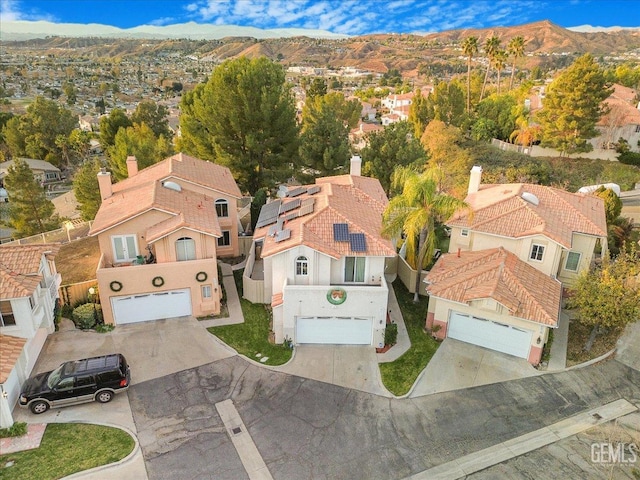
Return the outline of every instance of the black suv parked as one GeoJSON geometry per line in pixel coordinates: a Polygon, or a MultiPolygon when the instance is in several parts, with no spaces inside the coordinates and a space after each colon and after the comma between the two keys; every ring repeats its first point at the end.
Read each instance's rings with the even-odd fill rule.
{"type": "Polygon", "coordinates": [[[128,390],[130,380],[130,370],[125,358],[121,353],[102,356],[66,362],[53,371],[42,373],[28,379],[23,386],[19,401],[20,406],[29,408],[35,414],[42,414],[51,407],[57,407],[93,401],[104,403],[109,402],[115,394],[128,390]]]}

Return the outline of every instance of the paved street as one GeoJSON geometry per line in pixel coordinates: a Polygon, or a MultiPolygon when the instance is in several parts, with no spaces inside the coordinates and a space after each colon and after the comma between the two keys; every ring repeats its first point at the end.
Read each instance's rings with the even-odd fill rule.
{"type": "MultiPolygon", "coordinates": [[[[215,407],[217,403],[231,398],[272,476],[277,479],[333,478],[392,479],[405,477],[551,424],[586,410],[623,398],[640,405],[640,373],[616,361],[561,373],[536,376],[508,382],[408,399],[391,399],[261,368],[236,356],[132,386],[128,394],[150,479],[227,479],[248,478],[215,407]]],[[[538,464],[516,458],[518,475],[503,478],[537,478],[538,464]]],[[[564,468],[560,460],[551,457],[549,470],[564,468]]],[[[544,455],[545,448],[528,455],[544,455]]]]}

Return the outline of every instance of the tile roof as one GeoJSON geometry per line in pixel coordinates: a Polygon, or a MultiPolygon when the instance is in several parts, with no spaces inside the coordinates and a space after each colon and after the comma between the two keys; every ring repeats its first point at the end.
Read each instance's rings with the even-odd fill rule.
{"type": "Polygon", "coordinates": [[[640,125],[640,109],[637,108],[638,104],[634,102],[636,91],[630,88],[618,84],[614,84],[614,92],[603,102],[609,107],[610,111],[599,119],[597,125],[601,127],[620,127],[626,125],[640,125]]]}
{"type": "Polygon", "coordinates": [[[15,366],[21,354],[23,348],[27,340],[23,338],[14,337],[14,336],[0,334],[0,351],[3,353],[0,356],[0,384],[6,382],[11,372],[15,366]]]}
{"type": "Polygon", "coordinates": [[[510,315],[553,327],[557,327],[562,289],[561,283],[539,271],[503,248],[499,248],[476,251],[464,251],[459,254],[453,253],[442,255],[425,278],[428,293],[433,296],[461,303],[469,304],[474,300],[489,298],[494,299],[509,310],[510,315]]]}
{"type": "Polygon", "coordinates": [[[148,232],[147,241],[153,241],[180,227],[186,227],[220,237],[221,233],[215,209],[214,198],[189,189],[188,184],[195,183],[238,198],[241,194],[229,170],[225,167],[181,154],[177,154],[141,171],[134,176],[113,185],[113,195],[103,201],[93,223],[90,234],[95,235],[144,212],[155,209],[167,212],[176,218],[170,218],[151,227],[148,232]],[[171,178],[178,178],[188,183],[179,191],[163,187],[163,182],[171,178]]]}
{"type": "Polygon", "coordinates": [[[469,222],[466,210],[457,213],[446,223],[451,226],[468,227],[474,231],[515,238],[541,234],[555,241],[567,249],[571,249],[573,233],[580,233],[602,237],[607,237],[606,221],[603,200],[592,195],[577,194],[546,186],[519,183],[515,184],[481,185],[479,191],[468,195],[465,199],[473,212],[473,219],[469,222]],[[540,203],[535,205],[521,197],[526,192],[535,195],[540,203]]]}
{"type": "MultiPolygon", "coordinates": [[[[345,255],[354,256],[395,256],[395,250],[389,240],[383,238],[380,234],[382,223],[382,213],[388,201],[378,180],[374,178],[346,175],[316,179],[316,185],[320,187],[319,191],[313,195],[305,193],[296,198],[304,199],[309,198],[314,199],[313,212],[284,222],[282,228],[291,230],[291,234],[288,239],[278,242],[269,233],[270,224],[255,230],[254,238],[265,237],[261,256],[266,257],[299,245],[305,245],[334,258],[340,258],[345,255]],[[347,223],[349,233],[363,233],[367,247],[362,251],[352,251],[350,241],[334,241],[333,225],[337,223],[347,223]]],[[[283,216],[294,212],[289,210],[283,216]]]]}
{"type": "Polygon", "coordinates": [[[0,298],[7,299],[24,297],[33,294],[38,284],[42,279],[42,275],[38,275],[42,255],[44,254],[49,259],[53,259],[60,249],[60,244],[40,244],[38,245],[4,245],[0,246],[0,298]]]}

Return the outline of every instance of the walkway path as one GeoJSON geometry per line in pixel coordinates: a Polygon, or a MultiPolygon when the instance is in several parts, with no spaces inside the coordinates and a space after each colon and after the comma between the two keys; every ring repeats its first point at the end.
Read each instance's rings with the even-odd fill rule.
{"type": "Polygon", "coordinates": [[[547,367],[548,371],[555,371],[564,370],[566,367],[569,325],[571,320],[569,313],[562,308],[559,318],[559,327],[553,331],[553,341],[551,346],[549,363],[547,367]]]}
{"type": "Polygon", "coordinates": [[[239,264],[242,266],[232,266],[223,262],[218,262],[221,268],[223,284],[226,294],[228,313],[228,317],[224,317],[208,320],[203,320],[199,323],[206,328],[217,326],[237,324],[244,323],[244,319],[236,286],[233,271],[243,268],[244,264],[239,264]]]}

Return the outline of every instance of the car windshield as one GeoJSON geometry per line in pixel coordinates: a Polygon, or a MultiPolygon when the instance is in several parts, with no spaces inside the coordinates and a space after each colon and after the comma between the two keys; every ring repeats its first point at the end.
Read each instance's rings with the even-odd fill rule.
{"type": "Polygon", "coordinates": [[[59,382],[61,376],[62,370],[62,365],[53,371],[51,373],[48,377],[47,382],[48,387],[51,389],[59,382]]]}

